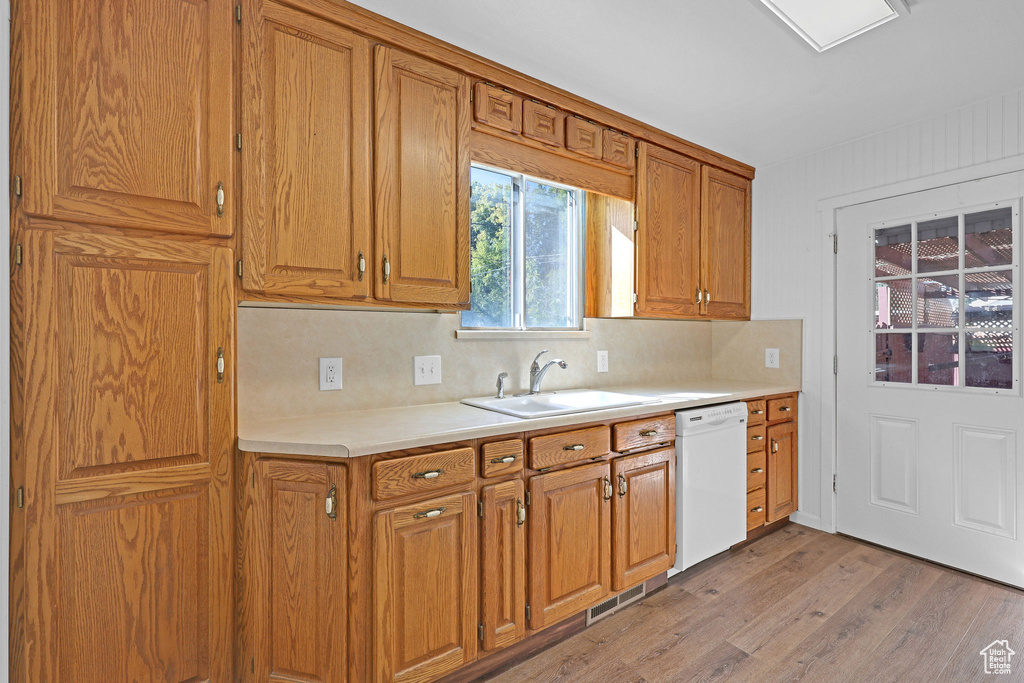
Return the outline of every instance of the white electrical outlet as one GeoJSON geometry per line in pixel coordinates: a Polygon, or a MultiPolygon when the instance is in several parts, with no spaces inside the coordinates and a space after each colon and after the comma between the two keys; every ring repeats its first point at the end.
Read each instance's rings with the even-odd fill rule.
{"type": "Polygon", "coordinates": [[[414,356],[414,385],[428,385],[441,383],[441,358],[438,354],[433,356],[414,356]]]}
{"type": "Polygon", "coordinates": [[[779,349],[775,348],[765,348],[765,367],[778,369],[780,366],[779,353],[779,349]]]}
{"type": "Polygon", "coordinates": [[[342,358],[338,357],[334,358],[319,358],[319,387],[321,391],[342,390],[342,358]]]}
{"type": "Polygon", "coordinates": [[[605,373],[609,372],[609,354],[607,350],[599,350],[597,353],[597,373],[605,373]]]}

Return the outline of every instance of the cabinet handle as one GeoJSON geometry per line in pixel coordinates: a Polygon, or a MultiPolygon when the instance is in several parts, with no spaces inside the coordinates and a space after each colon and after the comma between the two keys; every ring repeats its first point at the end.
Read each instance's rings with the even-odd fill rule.
{"type": "Polygon", "coordinates": [[[771,443],[771,447],[772,453],[777,453],[778,451],[778,442],[772,438],[771,443]]]}
{"type": "Polygon", "coordinates": [[[644,430],[639,432],[639,435],[643,437],[652,437],[658,434],[657,430],[644,430]]]}
{"type": "Polygon", "coordinates": [[[439,477],[440,475],[444,473],[444,469],[438,469],[429,471],[414,473],[412,478],[419,479],[431,479],[439,477]]]}
{"type": "Polygon", "coordinates": [[[521,527],[525,523],[526,519],[526,509],[521,498],[517,498],[516,504],[517,506],[517,526],[521,527]]]}
{"type": "Polygon", "coordinates": [[[362,281],[364,277],[366,268],[366,264],[363,252],[359,250],[358,255],[358,280],[362,281]]]}
{"type": "Polygon", "coordinates": [[[702,302],[702,293],[700,287],[696,287],[696,293],[695,304],[699,306],[702,302]]]}
{"type": "Polygon", "coordinates": [[[792,408],[789,406],[783,406],[779,407],[780,412],[791,412],[792,408]]]}
{"type": "Polygon", "coordinates": [[[764,508],[761,506],[758,506],[749,510],[753,513],[758,513],[763,512],[764,508]]]}
{"type": "Polygon", "coordinates": [[[627,484],[625,477],[621,473],[618,476],[618,491],[621,498],[626,495],[628,489],[627,484]]]}
{"type": "Polygon", "coordinates": [[[763,440],[765,436],[757,434],[759,435],[753,435],[750,440],[758,441],[763,440]]]}
{"type": "Polygon", "coordinates": [[[439,516],[447,509],[444,507],[437,508],[417,513],[413,515],[414,519],[427,518],[434,518],[439,516]]]}
{"type": "Polygon", "coordinates": [[[579,451],[585,448],[585,444],[572,444],[570,445],[563,446],[563,450],[570,451],[579,451]]]}
{"type": "Polygon", "coordinates": [[[225,363],[223,347],[218,347],[217,351],[216,364],[217,383],[223,383],[225,371],[225,363]]]}
{"type": "Polygon", "coordinates": [[[390,275],[390,264],[387,256],[384,256],[382,260],[383,281],[384,285],[388,283],[390,275]]]}
{"type": "Polygon", "coordinates": [[[705,307],[709,304],[711,303],[711,297],[710,292],[706,289],[705,288],[704,293],[705,307]]]}
{"type": "Polygon", "coordinates": [[[327,516],[331,519],[336,519],[337,515],[337,492],[336,485],[332,485],[325,501],[325,508],[327,516]]]}
{"type": "Polygon", "coordinates": [[[763,468],[754,468],[756,469],[752,469],[750,472],[754,474],[758,474],[764,472],[763,468]]]}
{"type": "Polygon", "coordinates": [[[604,489],[604,500],[611,500],[613,493],[613,488],[611,483],[608,477],[603,477],[604,489]]]}
{"type": "Polygon", "coordinates": [[[225,194],[223,182],[218,182],[216,193],[217,215],[219,217],[223,216],[225,201],[225,194]]]}
{"type": "Polygon", "coordinates": [[[764,414],[764,410],[758,409],[754,409],[749,412],[753,415],[759,415],[764,414]]]}
{"type": "Polygon", "coordinates": [[[516,456],[504,456],[506,457],[496,458],[489,461],[493,464],[506,464],[514,462],[516,460],[516,456]]]}

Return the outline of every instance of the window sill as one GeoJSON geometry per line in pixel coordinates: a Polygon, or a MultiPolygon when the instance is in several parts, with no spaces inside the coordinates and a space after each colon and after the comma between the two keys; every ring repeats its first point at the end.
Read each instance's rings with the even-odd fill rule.
{"type": "Polygon", "coordinates": [[[457,329],[455,333],[456,339],[467,341],[522,341],[545,340],[586,340],[592,338],[592,332],[588,330],[520,330],[484,329],[457,329]]]}

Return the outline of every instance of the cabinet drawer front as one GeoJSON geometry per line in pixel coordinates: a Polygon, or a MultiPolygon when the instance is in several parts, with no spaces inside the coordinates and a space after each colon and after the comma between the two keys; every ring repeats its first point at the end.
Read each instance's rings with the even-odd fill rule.
{"type": "Polygon", "coordinates": [[[522,128],[522,98],[500,88],[477,82],[475,86],[474,101],[474,116],[477,121],[499,129],[518,134],[522,128]]]}
{"type": "Polygon", "coordinates": [[[759,400],[747,401],[748,415],[748,425],[763,424],[766,418],[766,402],[763,398],[759,400]]]}
{"type": "Polygon", "coordinates": [[[635,161],[635,141],[628,136],[606,128],[603,132],[603,161],[624,168],[632,169],[635,161]]]}
{"type": "Polygon", "coordinates": [[[760,488],[747,493],[747,531],[755,529],[764,525],[766,517],[765,509],[766,503],[765,488],[760,488]]]}
{"type": "Polygon", "coordinates": [[[523,467],[524,446],[522,440],[515,439],[483,444],[481,448],[481,476],[486,477],[494,477],[521,471],[523,467]]]}
{"type": "Polygon", "coordinates": [[[747,491],[753,491],[759,488],[764,488],[766,481],[766,467],[767,457],[763,448],[759,451],[747,454],[747,491]]]}
{"type": "Polygon", "coordinates": [[[671,443],[675,438],[675,420],[674,415],[666,415],[657,417],[620,423],[613,426],[613,450],[617,452],[623,452],[649,446],[671,443]]]}
{"type": "Polygon", "coordinates": [[[528,100],[523,102],[523,136],[549,145],[560,147],[564,146],[564,129],[566,116],[563,112],[538,102],[528,100]]]}
{"type": "Polygon", "coordinates": [[[568,117],[566,121],[566,148],[581,155],[601,160],[603,147],[602,129],[598,125],[577,117],[568,117]]]}
{"type": "Polygon", "coordinates": [[[763,424],[747,427],[747,452],[751,453],[759,450],[763,452],[766,439],[766,426],[763,424]]]}
{"type": "Polygon", "coordinates": [[[770,421],[795,420],[797,416],[798,402],[796,396],[782,398],[770,399],[767,403],[767,419],[770,421]]]}
{"type": "Polygon", "coordinates": [[[538,470],[604,456],[610,452],[610,429],[604,425],[590,428],[530,438],[530,467],[538,470]]]}
{"type": "Polygon", "coordinates": [[[377,462],[374,466],[374,496],[378,501],[435,490],[439,490],[475,481],[475,454],[472,448],[466,447],[456,449],[377,462]]]}

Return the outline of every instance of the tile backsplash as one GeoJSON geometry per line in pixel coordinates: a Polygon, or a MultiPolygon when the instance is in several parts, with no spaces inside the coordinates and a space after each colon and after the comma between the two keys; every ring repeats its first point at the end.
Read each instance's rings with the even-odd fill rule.
{"type": "MultiPolygon", "coordinates": [[[[566,371],[552,366],[544,380],[544,389],[616,386],[630,384],[659,384],[713,377],[716,365],[728,373],[732,362],[715,363],[714,340],[719,335],[730,358],[742,354],[741,345],[757,344],[760,336],[767,335],[782,351],[783,368],[752,379],[799,383],[800,322],[716,323],[705,321],[678,321],[587,319],[588,336],[582,338],[485,341],[455,338],[459,315],[430,313],[243,307],[238,312],[238,384],[239,418],[244,422],[293,415],[315,414],[450,401],[493,394],[498,372],[508,372],[508,393],[526,389],[529,365],[537,351],[551,349],[546,358],[563,358],[568,364],[566,371]],[[441,355],[442,384],[413,386],[413,356],[441,355]],[[318,387],[318,357],[342,357],[342,390],[321,392],[318,387]],[[609,373],[597,373],[597,350],[609,351],[609,373]],[[718,325],[761,325],[750,333],[731,328],[718,335],[718,325]]],[[[763,367],[763,347],[755,350],[763,367]]]]}

